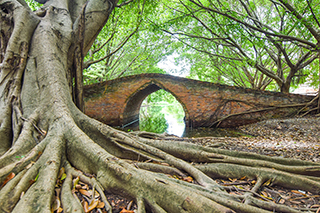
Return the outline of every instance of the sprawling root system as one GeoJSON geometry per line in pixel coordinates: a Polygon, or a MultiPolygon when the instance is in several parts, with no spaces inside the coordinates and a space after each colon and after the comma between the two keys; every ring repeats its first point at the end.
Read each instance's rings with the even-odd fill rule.
{"type": "Polygon", "coordinates": [[[83,206],[74,191],[74,180],[78,179],[87,184],[101,195],[105,211],[111,212],[111,205],[104,196],[104,192],[122,195],[134,200],[137,207],[136,212],[299,212],[299,210],[261,198],[257,192],[266,184],[278,185],[284,187],[318,194],[320,190],[319,178],[320,168],[319,164],[312,162],[290,159],[265,156],[249,153],[226,150],[198,145],[173,139],[167,140],[163,138],[151,139],[148,134],[132,134],[116,130],[84,115],[79,110],[74,110],[75,113],[67,113],[54,122],[46,131],[36,127],[38,116],[31,117],[24,122],[21,135],[16,142],[0,159],[0,182],[4,183],[0,191],[1,212],[33,212],[37,210],[43,212],[51,212],[52,207],[56,200],[55,192],[57,181],[61,183],[59,194],[61,201],[61,207],[65,212],[74,211],[84,211],[83,206]],[[218,184],[214,179],[240,179],[244,177],[255,180],[252,188],[243,195],[237,195],[230,192],[229,187],[218,184]],[[65,178],[61,181],[61,171],[65,174],[65,178]],[[184,177],[191,177],[191,181],[186,181],[184,177]],[[9,181],[4,180],[9,177],[9,181]]]}

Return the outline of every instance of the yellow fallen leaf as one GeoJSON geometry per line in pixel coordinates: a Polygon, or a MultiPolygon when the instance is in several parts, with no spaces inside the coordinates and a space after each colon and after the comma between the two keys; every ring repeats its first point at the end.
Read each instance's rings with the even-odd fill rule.
{"type": "Polygon", "coordinates": [[[267,199],[272,200],[274,200],[272,198],[261,194],[260,196],[261,196],[267,199]]]}
{"type": "Polygon", "coordinates": [[[190,184],[193,180],[193,178],[189,176],[188,177],[184,177],[183,180],[187,182],[190,182],[190,184]]]}
{"type": "Polygon", "coordinates": [[[271,183],[271,179],[270,179],[264,183],[263,186],[269,186],[271,183]]]}
{"type": "Polygon", "coordinates": [[[63,173],[60,180],[64,180],[67,176],[66,173],[63,173]]]}
{"type": "Polygon", "coordinates": [[[79,189],[79,192],[83,195],[88,196],[86,197],[91,197],[91,193],[84,189],[79,189]]]}
{"type": "Polygon", "coordinates": [[[53,212],[58,210],[60,207],[60,201],[59,197],[56,197],[56,198],[52,206],[51,212],[52,211],[53,212]]]}
{"type": "MultiPolygon", "coordinates": [[[[73,179],[73,188],[77,188],[77,184],[78,186],[79,184],[80,177],[78,176],[77,178],[73,179]]],[[[81,189],[81,186],[80,187],[81,189]]],[[[79,189],[79,188],[78,187],[78,189],[79,189]]]]}
{"type": "Polygon", "coordinates": [[[99,202],[96,208],[104,208],[105,207],[105,203],[100,201],[99,202]]]}
{"type": "Polygon", "coordinates": [[[40,174],[39,171],[38,173],[34,180],[36,182],[40,174]]]}
{"type": "Polygon", "coordinates": [[[86,213],[91,211],[96,208],[99,202],[98,200],[96,201],[92,201],[88,207],[88,210],[87,208],[88,211],[85,211],[86,213]]]}
{"type": "Polygon", "coordinates": [[[180,179],[179,176],[175,175],[172,175],[174,176],[170,176],[175,179],[180,179]]]}
{"type": "Polygon", "coordinates": [[[123,208],[120,213],[134,213],[134,211],[128,210],[127,210],[124,208],[123,208]]]}
{"type": "Polygon", "coordinates": [[[59,180],[65,172],[65,168],[63,167],[61,167],[59,171],[58,178],[59,180]]]}

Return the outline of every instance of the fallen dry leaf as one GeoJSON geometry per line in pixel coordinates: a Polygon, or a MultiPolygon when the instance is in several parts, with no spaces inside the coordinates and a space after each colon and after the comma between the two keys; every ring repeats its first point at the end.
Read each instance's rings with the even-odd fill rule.
{"type": "Polygon", "coordinates": [[[6,178],[1,186],[1,189],[5,184],[6,186],[6,183],[10,181],[15,175],[15,173],[10,173],[6,178]]]}
{"type": "Polygon", "coordinates": [[[301,202],[299,201],[294,201],[290,200],[291,203],[296,204],[301,204],[301,202]]]}
{"type": "Polygon", "coordinates": [[[300,194],[301,195],[306,196],[306,194],[304,192],[296,190],[291,190],[292,193],[300,194]]]}
{"type": "Polygon", "coordinates": [[[190,184],[193,180],[193,178],[189,176],[188,177],[184,177],[183,180],[183,181],[190,182],[190,184]]]}
{"type": "Polygon", "coordinates": [[[96,208],[104,208],[105,204],[104,202],[99,201],[99,202],[96,208]]]}
{"type": "Polygon", "coordinates": [[[124,208],[123,208],[120,213],[134,213],[134,211],[128,210],[127,210],[124,208]]]}
{"type": "Polygon", "coordinates": [[[99,202],[98,200],[96,201],[92,201],[88,207],[87,211],[88,209],[88,211],[85,212],[89,212],[96,208],[99,202]]]}
{"type": "Polygon", "coordinates": [[[63,167],[61,167],[59,171],[58,178],[59,180],[65,172],[65,168],[63,167]]]}
{"type": "Polygon", "coordinates": [[[91,193],[88,191],[84,189],[79,189],[79,192],[83,195],[88,196],[86,197],[91,197],[91,193]]]}
{"type": "Polygon", "coordinates": [[[269,186],[271,183],[271,179],[270,179],[264,183],[263,186],[269,186]]]}
{"type": "Polygon", "coordinates": [[[79,185],[80,178],[78,175],[76,179],[75,177],[73,180],[73,188],[74,188],[80,189],[81,187],[80,183],[79,185]],[[78,188],[77,187],[78,185],[78,188]]]}
{"type": "Polygon", "coordinates": [[[53,204],[52,208],[52,212],[57,211],[60,207],[60,201],[59,197],[56,197],[56,199],[54,203],[53,204]]]}
{"type": "Polygon", "coordinates": [[[83,207],[85,212],[88,212],[88,202],[86,201],[83,202],[83,207]]]}
{"type": "Polygon", "coordinates": [[[262,191],[260,195],[261,196],[267,199],[272,200],[273,200],[268,193],[267,193],[263,191],[262,191]]]}

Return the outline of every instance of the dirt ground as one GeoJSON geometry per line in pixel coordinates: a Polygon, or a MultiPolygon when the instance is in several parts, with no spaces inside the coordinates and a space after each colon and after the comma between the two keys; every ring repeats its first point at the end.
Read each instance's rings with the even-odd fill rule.
{"type": "Polygon", "coordinates": [[[251,136],[247,136],[236,138],[231,138],[225,141],[223,148],[230,149],[254,152],[266,155],[276,156],[289,157],[317,162],[320,162],[320,118],[291,118],[293,119],[271,120],[264,121],[239,128],[238,129],[242,132],[251,136]]]}

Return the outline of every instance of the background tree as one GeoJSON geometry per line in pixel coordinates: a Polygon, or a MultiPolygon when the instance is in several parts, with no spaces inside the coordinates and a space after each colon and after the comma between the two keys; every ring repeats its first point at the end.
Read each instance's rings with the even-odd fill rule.
{"type": "Polygon", "coordinates": [[[213,79],[217,76],[221,76],[239,86],[265,89],[273,81],[277,84],[280,91],[288,93],[292,83],[303,83],[313,70],[311,68],[319,56],[318,46],[319,40],[318,28],[319,24],[316,14],[318,3],[314,1],[293,1],[291,5],[285,1],[251,1],[247,0],[229,1],[215,1],[181,0],[175,2],[174,6],[169,2],[167,8],[173,10],[174,17],[170,17],[162,26],[164,30],[173,35],[183,44],[189,54],[183,54],[179,57],[187,57],[193,64],[196,59],[205,58],[206,63],[202,63],[205,67],[197,65],[193,68],[192,72],[212,72],[213,79]],[[176,20],[183,20],[183,24],[176,20]]]}
{"type": "Polygon", "coordinates": [[[164,73],[164,71],[157,67],[159,61],[172,52],[168,47],[171,41],[171,37],[162,33],[154,32],[148,20],[150,16],[155,17],[160,15],[156,9],[160,2],[147,3],[144,1],[138,1],[133,4],[124,5],[120,7],[116,7],[112,14],[109,21],[99,34],[92,47],[84,60],[84,80],[86,84],[90,83],[94,83],[130,75],[142,73],[164,73]]]}
{"type": "MultiPolygon", "coordinates": [[[[49,0],[38,10],[33,12],[24,0],[0,0],[0,62],[0,115],[0,212],[52,212],[55,203],[61,199],[64,212],[84,212],[87,205],[86,201],[81,202],[74,194],[79,180],[89,185],[94,190],[98,191],[104,204],[104,210],[111,213],[111,207],[103,192],[119,194],[133,199],[137,205],[137,212],[263,212],[275,211],[288,212],[298,212],[298,210],[268,201],[262,201],[253,196],[255,191],[266,181],[286,187],[290,187],[316,193],[320,192],[319,174],[316,163],[291,159],[277,158],[200,146],[185,142],[160,139],[150,139],[150,134],[132,134],[119,131],[86,116],[82,111],[82,82],[83,61],[101,30],[107,22],[115,7],[135,1],[99,0],[49,0]],[[244,176],[255,178],[256,183],[251,194],[247,196],[238,196],[227,192],[226,187],[218,185],[213,178],[239,178],[244,176]],[[193,177],[193,183],[168,177],[162,173],[170,173],[193,177]]],[[[144,1],[152,5],[154,1],[144,1]]],[[[96,203],[94,195],[91,201],[96,203]]]]}

